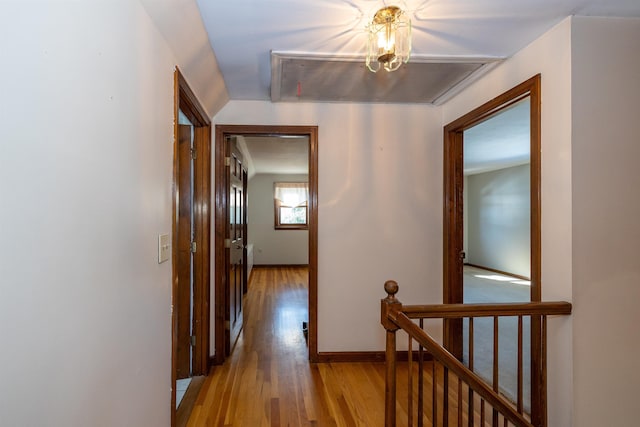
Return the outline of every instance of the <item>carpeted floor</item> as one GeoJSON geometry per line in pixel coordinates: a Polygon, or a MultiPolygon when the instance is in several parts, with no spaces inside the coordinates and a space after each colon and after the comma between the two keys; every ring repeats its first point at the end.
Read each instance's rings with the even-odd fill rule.
{"type": "MultiPolygon", "coordinates": [[[[464,303],[516,302],[530,302],[530,285],[526,282],[519,279],[491,272],[473,267],[464,266],[464,303]]],[[[515,401],[517,385],[517,318],[512,317],[500,319],[498,340],[499,346],[499,388],[503,394],[515,401]]],[[[493,318],[479,318],[474,320],[474,371],[491,385],[493,376],[493,318]]],[[[526,316],[523,320],[523,397],[525,410],[529,412],[530,404],[530,320],[526,316]]],[[[464,361],[468,366],[468,320],[465,319],[463,335],[464,343],[464,361]]]]}

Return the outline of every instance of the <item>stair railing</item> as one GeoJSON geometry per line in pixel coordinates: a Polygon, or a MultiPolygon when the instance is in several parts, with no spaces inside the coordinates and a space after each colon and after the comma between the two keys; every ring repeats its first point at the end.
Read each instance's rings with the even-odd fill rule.
{"type": "Polygon", "coordinates": [[[567,302],[543,302],[521,303],[475,304],[403,305],[396,297],[399,288],[395,281],[385,282],[387,297],[381,301],[381,322],[386,331],[385,427],[396,427],[397,391],[397,366],[396,331],[402,328],[408,335],[407,399],[406,403],[407,425],[411,427],[416,420],[418,427],[426,425],[441,426],[546,427],[546,340],[547,316],[571,314],[571,304],[567,302]],[[473,319],[479,317],[492,317],[494,321],[494,355],[498,354],[498,319],[505,316],[518,318],[518,348],[517,397],[514,403],[500,393],[498,381],[499,364],[497,356],[493,359],[493,385],[489,384],[473,371],[473,319]],[[469,318],[469,368],[437,342],[423,330],[423,319],[458,319],[469,318]],[[523,320],[525,316],[540,322],[540,345],[531,347],[540,348],[540,354],[531,357],[540,364],[537,390],[532,390],[532,405],[530,414],[525,413],[522,396],[523,354],[522,348],[523,320]],[[431,402],[424,399],[425,377],[425,350],[431,357],[431,402]],[[417,365],[414,361],[413,341],[418,342],[417,365]],[[417,375],[417,385],[413,383],[413,377],[417,375]],[[418,325],[411,319],[419,319],[418,325]]]}

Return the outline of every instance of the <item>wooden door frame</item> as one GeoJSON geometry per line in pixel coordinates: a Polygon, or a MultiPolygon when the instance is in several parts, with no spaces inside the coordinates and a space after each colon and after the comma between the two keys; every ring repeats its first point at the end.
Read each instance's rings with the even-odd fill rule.
{"type": "MultiPolygon", "coordinates": [[[[193,202],[196,251],[193,258],[194,280],[193,332],[196,342],[193,351],[192,375],[206,375],[208,368],[209,353],[210,305],[210,260],[211,152],[211,121],[187,83],[177,66],[174,75],[174,123],[172,237],[172,307],[174,307],[178,288],[177,261],[177,246],[178,170],[177,166],[178,152],[178,111],[182,110],[194,126],[194,147],[196,151],[196,158],[194,162],[194,189],[193,202]]],[[[175,426],[176,416],[176,401],[177,339],[177,318],[176,311],[172,309],[172,313],[171,404],[171,424],[175,426]]]]}
{"type": "MultiPolygon", "coordinates": [[[[468,129],[490,118],[500,111],[527,97],[530,97],[530,156],[531,166],[530,182],[531,226],[530,230],[531,260],[531,301],[541,301],[541,75],[538,74],[450,123],[444,127],[444,162],[443,289],[443,300],[444,304],[455,303],[463,303],[462,277],[458,269],[460,252],[463,246],[463,132],[468,129]]],[[[531,374],[532,390],[545,388],[545,382],[539,374],[541,361],[536,357],[540,349],[541,341],[534,337],[540,337],[541,326],[539,319],[531,318],[531,337],[532,367],[531,374]]],[[[462,335],[462,321],[457,319],[444,321],[443,341],[446,347],[452,354],[461,359],[463,350],[462,335]]],[[[544,406],[542,402],[535,401],[538,393],[532,393],[532,414],[544,406]]],[[[546,392],[540,394],[546,397],[546,392]]]]}
{"type": "Polygon", "coordinates": [[[308,137],[309,145],[309,162],[308,166],[309,184],[309,282],[308,309],[309,313],[308,336],[309,360],[314,363],[318,360],[317,341],[317,264],[318,220],[318,126],[282,126],[260,125],[222,125],[215,125],[215,236],[214,240],[215,262],[215,353],[213,363],[222,364],[226,357],[224,353],[225,308],[224,306],[226,285],[224,275],[226,217],[227,210],[225,168],[225,141],[227,136],[238,135],[272,136],[285,135],[296,135],[308,137]]]}

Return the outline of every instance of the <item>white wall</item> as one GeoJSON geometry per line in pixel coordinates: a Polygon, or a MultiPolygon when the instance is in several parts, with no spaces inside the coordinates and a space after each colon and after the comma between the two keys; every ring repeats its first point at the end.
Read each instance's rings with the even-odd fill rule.
{"type": "Polygon", "coordinates": [[[2,141],[0,145],[0,278],[0,371],[0,424],[20,426],[168,426],[170,417],[171,307],[171,264],[157,264],[157,234],[171,231],[174,68],[179,62],[139,1],[44,1],[4,2],[0,5],[0,48],[3,65],[3,93],[0,101],[2,141]]]}
{"type": "Polygon", "coordinates": [[[530,166],[526,164],[468,176],[466,191],[468,200],[464,210],[468,218],[468,246],[467,263],[524,276],[530,278],[530,166]]]}
{"type": "Polygon", "coordinates": [[[308,230],[275,230],[274,225],[274,182],[308,182],[308,175],[298,175],[258,174],[250,179],[248,185],[248,242],[253,244],[254,265],[308,265],[308,230]]]}
{"type": "Polygon", "coordinates": [[[215,115],[229,100],[228,93],[214,53],[209,41],[196,0],[139,0],[144,7],[175,56],[181,72],[188,82],[190,87],[207,113],[211,116],[215,115]]]}
{"type": "MultiPolygon", "coordinates": [[[[572,244],[571,223],[572,219],[571,188],[571,19],[566,19],[443,106],[443,124],[448,123],[538,73],[542,74],[542,233],[542,288],[543,300],[572,300],[572,272],[571,268],[572,244]]],[[[566,407],[572,403],[572,317],[553,318],[549,323],[549,426],[572,426],[572,412],[566,407]]]]}
{"type": "Polygon", "coordinates": [[[638,425],[637,402],[637,388],[640,383],[640,371],[637,366],[640,343],[638,328],[640,321],[640,265],[637,258],[637,245],[640,240],[640,193],[637,188],[640,178],[638,163],[640,156],[640,84],[640,56],[637,49],[640,36],[640,19],[574,18],[572,31],[573,49],[572,97],[573,101],[572,197],[573,207],[573,241],[574,355],[575,426],[584,427],[609,425],[622,426],[638,425]]]}
{"type": "Polygon", "coordinates": [[[385,296],[383,285],[387,279],[398,280],[400,287],[399,298],[403,301],[442,302],[442,132],[440,110],[426,106],[345,104],[272,103],[255,101],[230,101],[213,120],[220,124],[319,125],[318,153],[319,157],[318,326],[318,346],[319,352],[384,350],[384,331],[380,325],[379,300],[385,296]]]}

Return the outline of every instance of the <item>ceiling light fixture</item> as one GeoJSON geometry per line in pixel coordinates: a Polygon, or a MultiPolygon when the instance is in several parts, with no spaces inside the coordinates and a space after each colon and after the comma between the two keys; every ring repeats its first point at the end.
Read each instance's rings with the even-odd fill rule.
{"type": "Polygon", "coordinates": [[[402,64],[408,62],[411,51],[411,21],[405,12],[396,6],[388,6],[377,11],[374,16],[372,22],[367,26],[368,36],[368,41],[366,61],[366,65],[369,70],[375,73],[382,68],[389,72],[397,70],[402,64]]]}

